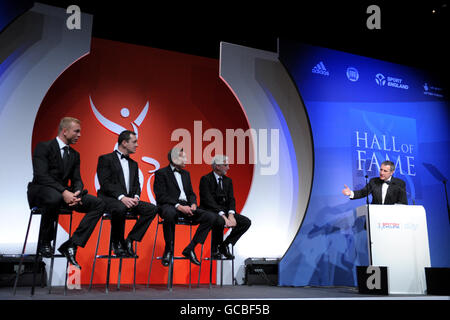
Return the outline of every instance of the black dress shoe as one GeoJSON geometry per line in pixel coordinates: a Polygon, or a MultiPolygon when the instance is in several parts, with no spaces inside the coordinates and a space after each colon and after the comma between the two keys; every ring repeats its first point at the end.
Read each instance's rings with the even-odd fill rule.
{"type": "Polygon", "coordinates": [[[42,242],[38,244],[39,248],[38,249],[38,253],[42,255],[42,257],[47,258],[51,258],[53,253],[52,250],[52,248],[49,242],[42,242]]]}
{"type": "Polygon", "coordinates": [[[112,249],[116,257],[128,257],[126,250],[125,251],[124,247],[120,241],[114,241],[111,243],[112,249]]]}
{"type": "Polygon", "coordinates": [[[67,242],[63,243],[58,249],[59,252],[66,257],[71,264],[77,268],[81,270],[81,266],[77,263],[76,258],[76,253],[77,249],[76,245],[72,244],[67,242]]]}
{"type": "Polygon", "coordinates": [[[163,266],[167,267],[168,266],[169,266],[171,258],[172,258],[172,252],[168,250],[165,250],[161,261],[163,266]]]}
{"type": "Polygon", "coordinates": [[[221,260],[222,258],[222,254],[218,251],[216,251],[211,254],[211,258],[214,260],[221,260]]]}
{"type": "Polygon", "coordinates": [[[229,250],[228,245],[221,244],[223,245],[219,245],[219,252],[227,259],[233,259],[235,258],[234,255],[231,254],[229,250]]]}
{"type": "Polygon", "coordinates": [[[127,256],[133,258],[138,258],[137,254],[134,252],[133,247],[133,240],[127,239],[126,241],[125,239],[125,244],[124,246],[127,256]]]}
{"type": "Polygon", "coordinates": [[[189,259],[193,264],[199,265],[201,264],[198,260],[195,254],[194,250],[192,250],[187,248],[183,250],[182,255],[189,259]]]}

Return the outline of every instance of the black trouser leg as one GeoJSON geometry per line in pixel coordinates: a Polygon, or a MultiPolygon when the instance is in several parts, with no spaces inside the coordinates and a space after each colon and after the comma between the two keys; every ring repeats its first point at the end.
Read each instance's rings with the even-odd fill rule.
{"type": "Polygon", "coordinates": [[[138,205],[132,210],[139,215],[139,217],[134,226],[128,235],[129,240],[137,241],[141,241],[146,232],[157,213],[157,207],[151,203],[140,201],[138,205]]]}
{"type": "Polygon", "coordinates": [[[161,217],[164,221],[163,222],[163,230],[165,242],[165,251],[172,251],[172,247],[173,243],[175,228],[175,224],[177,217],[177,210],[174,206],[170,205],[162,205],[161,208],[161,214],[160,212],[161,217]]]}
{"type": "Polygon", "coordinates": [[[224,245],[232,244],[234,246],[236,243],[240,238],[249,228],[251,224],[251,220],[248,218],[244,216],[239,214],[235,214],[234,216],[236,221],[236,225],[232,230],[228,236],[223,242],[224,245]]]}
{"type": "Polygon", "coordinates": [[[97,223],[104,213],[105,205],[101,199],[88,194],[83,196],[81,202],[83,203],[73,207],[75,211],[85,213],[85,214],[79,225],[73,234],[71,238],[72,243],[83,248],[87,242],[95,228],[97,223]]]}

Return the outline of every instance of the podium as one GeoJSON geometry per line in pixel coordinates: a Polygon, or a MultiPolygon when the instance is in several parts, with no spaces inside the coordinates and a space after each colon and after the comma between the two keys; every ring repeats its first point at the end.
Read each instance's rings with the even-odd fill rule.
{"type": "Polygon", "coordinates": [[[388,267],[388,294],[426,294],[426,288],[425,267],[430,267],[430,258],[427,227],[426,214],[423,206],[393,205],[369,205],[369,215],[366,204],[357,208],[357,217],[365,215],[368,235],[368,244],[369,254],[373,266],[384,266],[388,267]]]}

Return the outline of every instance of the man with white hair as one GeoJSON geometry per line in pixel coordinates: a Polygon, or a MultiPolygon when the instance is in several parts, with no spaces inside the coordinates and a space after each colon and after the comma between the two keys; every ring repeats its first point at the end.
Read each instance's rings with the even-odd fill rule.
{"type": "Polygon", "coordinates": [[[217,214],[212,230],[212,256],[216,259],[221,259],[221,255],[228,259],[234,258],[229,249],[229,244],[234,246],[240,238],[249,228],[251,224],[250,219],[236,212],[233,188],[232,179],[226,176],[229,166],[228,157],[223,155],[216,155],[212,162],[212,172],[202,177],[200,181],[200,208],[211,211],[217,214]],[[224,240],[223,237],[223,227],[232,228],[231,234],[224,240]]]}

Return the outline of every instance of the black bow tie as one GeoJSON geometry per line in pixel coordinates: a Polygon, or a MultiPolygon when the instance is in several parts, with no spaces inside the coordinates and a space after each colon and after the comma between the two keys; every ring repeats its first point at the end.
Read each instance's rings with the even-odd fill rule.
{"type": "Polygon", "coordinates": [[[181,174],[181,170],[175,167],[173,170],[173,172],[177,172],[181,174]]]}
{"type": "Polygon", "coordinates": [[[121,159],[125,159],[124,158],[127,160],[129,160],[129,155],[125,155],[120,152],[117,150],[115,150],[120,156],[121,159]]]}
{"type": "Polygon", "coordinates": [[[386,181],[383,182],[389,185],[391,184],[391,183],[390,179],[389,181],[384,180],[386,181]]]}

